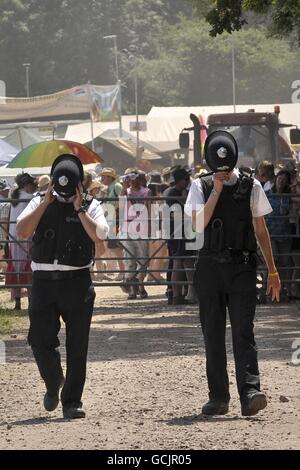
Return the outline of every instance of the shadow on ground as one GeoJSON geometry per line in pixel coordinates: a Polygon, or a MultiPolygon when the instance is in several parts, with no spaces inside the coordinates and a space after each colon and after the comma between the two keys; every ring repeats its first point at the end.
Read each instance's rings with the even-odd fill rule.
{"type": "MultiPolygon", "coordinates": [[[[90,336],[89,361],[106,361],[140,359],[151,360],[166,356],[204,355],[203,343],[201,329],[199,324],[197,306],[171,307],[167,306],[166,300],[161,297],[154,299],[150,298],[146,301],[126,302],[122,299],[118,300],[108,300],[109,304],[96,308],[90,336]]],[[[300,337],[300,313],[296,304],[261,306],[257,308],[256,335],[260,360],[269,360],[290,361],[292,341],[300,337]]],[[[30,349],[25,340],[26,332],[24,331],[15,338],[9,338],[6,342],[8,362],[31,362],[33,358],[30,349]]],[[[232,354],[230,327],[227,331],[228,353],[232,354]]],[[[64,331],[60,335],[61,344],[64,344],[64,331]]],[[[63,358],[65,349],[61,348],[63,358]]]]}

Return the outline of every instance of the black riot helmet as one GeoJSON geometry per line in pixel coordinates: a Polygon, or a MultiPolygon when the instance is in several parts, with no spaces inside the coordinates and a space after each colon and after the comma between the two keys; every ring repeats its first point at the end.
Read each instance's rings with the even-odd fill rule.
{"type": "Polygon", "coordinates": [[[213,172],[222,171],[232,171],[235,167],[237,163],[238,159],[238,148],[237,143],[233,136],[229,132],[223,131],[215,131],[210,134],[207,138],[205,144],[204,153],[206,162],[208,166],[213,172]]]}
{"type": "Polygon", "coordinates": [[[70,198],[76,194],[76,189],[81,181],[81,184],[83,181],[84,173],[82,164],[79,158],[74,155],[70,154],[64,154],[57,157],[52,166],[51,171],[51,178],[52,176],[54,190],[61,196],[65,198],[70,198]]]}

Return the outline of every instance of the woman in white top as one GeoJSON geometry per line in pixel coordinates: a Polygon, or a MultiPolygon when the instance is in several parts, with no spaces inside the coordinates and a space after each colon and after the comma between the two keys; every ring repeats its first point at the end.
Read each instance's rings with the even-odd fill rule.
{"type": "MultiPolygon", "coordinates": [[[[17,175],[15,180],[17,184],[17,188],[12,191],[11,198],[16,200],[11,203],[9,223],[9,259],[6,274],[6,285],[8,286],[12,285],[16,286],[21,285],[31,284],[30,252],[31,248],[31,240],[26,241],[19,239],[16,233],[16,221],[18,217],[23,211],[36,190],[36,182],[34,178],[27,173],[17,175]]],[[[11,290],[12,297],[15,301],[15,310],[21,310],[21,287],[12,287],[11,290]]]]}

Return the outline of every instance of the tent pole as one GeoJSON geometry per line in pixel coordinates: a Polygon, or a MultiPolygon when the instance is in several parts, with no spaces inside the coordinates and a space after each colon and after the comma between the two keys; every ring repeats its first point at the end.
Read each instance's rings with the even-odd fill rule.
{"type": "Polygon", "coordinates": [[[95,151],[94,134],[93,120],[92,107],[91,90],[91,85],[89,81],[88,83],[88,95],[89,101],[90,115],[91,131],[92,149],[94,151],[95,151]]]}
{"type": "Polygon", "coordinates": [[[19,141],[20,143],[21,150],[25,149],[24,148],[22,140],[21,131],[20,133],[20,129],[18,126],[17,128],[19,141]]]}

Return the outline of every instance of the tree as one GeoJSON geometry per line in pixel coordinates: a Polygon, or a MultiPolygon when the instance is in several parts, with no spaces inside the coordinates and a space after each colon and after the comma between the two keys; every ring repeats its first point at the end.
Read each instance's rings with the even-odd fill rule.
{"type": "Polygon", "coordinates": [[[300,73],[300,53],[291,50],[288,40],[270,39],[266,37],[267,29],[262,25],[253,27],[254,20],[248,18],[248,26],[232,35],[226,33],[221,36],[211,37],[209,33],[210,26],[204,19],[214,4],[214,0],[203,0],[198,2],[198,18],[193,17],[192,3],[180,0],[84,0],[42,0],[0,0],[0,47],[1,79],[6,80],[8,96],[26,96],[24,63],[31,63],[30,82],[32,95],[47,94],[90,81],[97,84],[112,84],[115,80],[115,59],[112,41],[104,41],[103,36],[117,34],[118,38],[120,77],[123,83],[123,114],[134,114],[135,106],[134,84],[135,64],[121,51],[131,44],[137,45],[137,60],[139,95],[139,111],[146,114],[153,105],[164,106],[230,104],[232,100],[232,87],[231,54],[233,42],[236,44],[237,94],[239,103],[258,103],[290,101],[291,83],[300,73]]]}
{"type": "MultiPolygon", "coordinates": [[[[264,15],[269,26],[270,33],[278,37],[293,36],[300,46],[300,2],[293,0],[215,0],[210,2],[211,4],[206,15],[206,19],[211,26],[211,34],[215,36],[224,32],[230,33],[236,30],[240,30],[247,22],[247,13],[252,12],[260,15],[264,15]]],[[[202,6],[202,0],[193,0],[196,9],[202,6]]]]}
{"type": "Polygon", "coordinates": [[[237,99],[239,104],[270,103],[289,102],[291,97],[291,83],[300,71],[299,61],[300,55],[298,51],[291,51],[288,41],[266,37],[266,29],[262,27],[256,28],[248,28],[232,35],[227,34],[214,38],[210,37],[208,24],[203,20],[190,20],[183,17],[180,22],[174,25],[166,26],[163,31],[153,39],[155,50],[159,44],[158,55],[154,58],[143,59],[139,64],[139,83],[142,99],[142,109],[147,113],[151,106],[179,106],[224,105],[232,103],[232,47],[235,46],[236,58],[237,99]]]}

